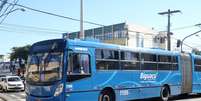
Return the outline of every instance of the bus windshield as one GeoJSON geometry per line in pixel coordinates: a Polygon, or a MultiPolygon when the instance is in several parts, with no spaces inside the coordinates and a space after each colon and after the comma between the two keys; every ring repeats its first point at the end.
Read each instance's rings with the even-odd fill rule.
{"type": "Polygon", "coordinates": [[[26,77],[27,82],[38,83],[49,83],[60,80],[62,76],[62,60],[63,54],[60,52],[51,52],[53,53],[47,52],[48,53],[43,52],[45,53],[36,53],[29,56],[28,65],[27,73],[27,77],[26,77]]]}

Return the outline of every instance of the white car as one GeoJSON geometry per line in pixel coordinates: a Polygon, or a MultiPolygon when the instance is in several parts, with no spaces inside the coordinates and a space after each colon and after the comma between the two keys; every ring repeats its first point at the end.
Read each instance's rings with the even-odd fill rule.
{"type": "Polygon", "coordinates": [[[2,87],[4,91],[24,91],[24,85],[22,80],[21,80],[19,76],[5,76],[7,77],[3,78],[2,87]]]}

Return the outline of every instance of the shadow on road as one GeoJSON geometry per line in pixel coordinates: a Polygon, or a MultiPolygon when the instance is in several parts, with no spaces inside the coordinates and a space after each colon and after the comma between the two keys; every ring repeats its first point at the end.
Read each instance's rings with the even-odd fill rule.
{"type": "Polygon", "coordinates": [[[170,101],[181,100],[188,99],[192,99],[193,100],[194,99],[201,98],[201,95],[197,94],[192,94],[190,95],[184,95],[176,96],[171,98],[170,101]]]}
{"type": "Polygon", "coordinates": [[[1,90],[0,89],[0,93],[13,93],[24,92],[22,91],[9,91],[5,92],[1,90]]]}
{"type": "MultiPolygon", "coordinates": [[[[193,94],[191,95],[182,95],[171,97],[169,101],[173,101],[182,100],[189,99],[193,100],[194,99],[201,98],[201,95],[193,94]]],[[[145,99],[135,100],[131,100],[134,101],[160,101],[159,98],[152,98],[150,99],[145,99]]]]}

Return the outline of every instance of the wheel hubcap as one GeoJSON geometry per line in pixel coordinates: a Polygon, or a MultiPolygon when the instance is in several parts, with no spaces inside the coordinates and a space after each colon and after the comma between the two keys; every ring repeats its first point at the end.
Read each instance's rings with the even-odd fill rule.
{"type": "Polygon", "coordinates": [[[163,97],[165,97],[165,98],[169,96],[169,94],[167,89],[166,87],[163,91],[163,97]]]}
{"type": "Polygon", "coordinates": [[[110,101],[110,97],[108,95],[104,95],[103,97],[103,101],[110,101]]]}

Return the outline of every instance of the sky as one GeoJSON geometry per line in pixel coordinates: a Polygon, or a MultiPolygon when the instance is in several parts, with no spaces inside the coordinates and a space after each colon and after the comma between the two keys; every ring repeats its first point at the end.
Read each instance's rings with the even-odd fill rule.
{"type": "MultiPolygon", "coordinates": [[[[149,27],[152,27],[158,31],[165,31],[167,28],[167,16],[163,15],[158,15],[158,12],[163,12],[169,10],[181,10],[182,13],[179,13],[171,15],[171,30],[174,34],[172,37],[179,39],[181,39],[190,34],[201,29],[200,27],[192,26],[196,24],[201,23],[201,13],[199,12],[201,9],[201,0],[83,0],[84,4],[84,20],[101,24],[105,25],[118,24],[116,23],[127,22],[137,24],[149,27]]],[[[14,47],[25,46],[23,45],[32,44],[38,41],[57,38],[61,38],[62,34],[60,33],[79,31],[79,22],[67,19],[56,17],[41,13],[25,9],[25,12],[18,10],[9,14],[9,15],[0,25],[0,53],[5,55],[11,53],[11,48],[14,47]]],[[[80,18],[80,0],[19,0],[18,4],[24,5],[32,8],[49,12],[61,15],[78,19],[80,18]]],[[[184,41],[193,47],[201,48],[201,37],[195,36],[191,37],[184,41]]],[[[92,25],[88,24],[84,24],[84,29],[94,28],[99,26],[92,25]]],[[[15,9],[20,7],[15,6],[15,9]]],[[[10,0],[11,3],[13,0],[10,0]]]]}

